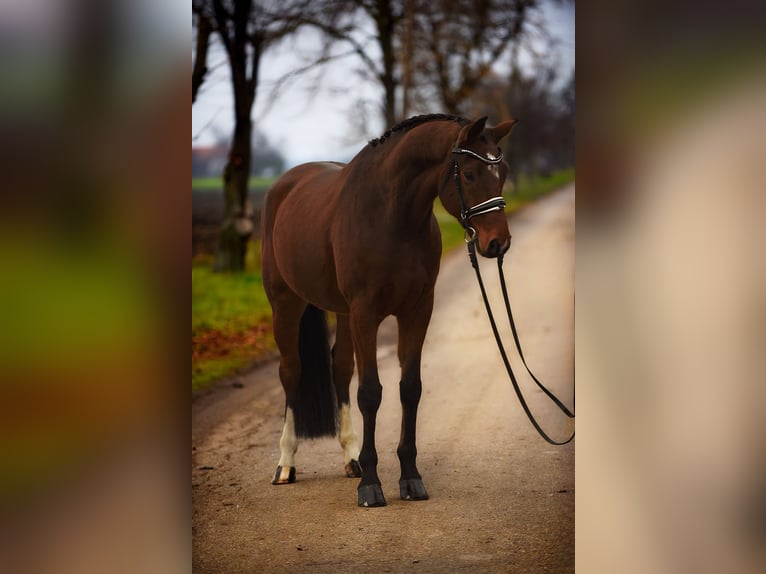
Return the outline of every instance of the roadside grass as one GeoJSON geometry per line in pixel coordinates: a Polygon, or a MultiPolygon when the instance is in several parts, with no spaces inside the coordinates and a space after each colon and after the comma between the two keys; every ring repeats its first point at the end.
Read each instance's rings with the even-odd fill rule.
{"type": "MultiPolygon", "coordinates": [[[[192,262],[192,392],[204,389],[221,378],[232,375],[273,354],[276,348],[271,327],[271,308],[263,289],[260,271],[260,241],[252,241],[249,245],[245,271],[237,274],[212,273],[213,255],[196,256],[192,262]]],[[[574,168],[557,172],[550,176],[521,179],[512,193],[509,185],[504,191],[507,203],[506,212],[510,214],[535,199],[574,180],[574,168]]],[[[463,229],[460,223],[447,213],[439,200],[433,209],[441,230],[444,255],[463,244],[463,229]]]]}
{"type": "Polygon", "coordinates": [[[260,242],[252,241],[249,246],[245,272],[239,273],[213,273],[212,268],[212,255],[198,256],[192,261],[192,391],[202,389],[221,377],[232,374],[260,359],[271,354],[275,347],[271,330],[271,309],[263,289],[260,271],[260,242]]]}
{"type": "Polygon", "coordinates": [[[574,168],[562,169],[548,176],[525,177],[520,179],[516,186],[516,190],[509,194],[505,194],[507,205],[506,212],[511,213],[517,210],[522,206],[539,197],[546,194],[574,181],[575,177],[575,172],[574,168]]]}

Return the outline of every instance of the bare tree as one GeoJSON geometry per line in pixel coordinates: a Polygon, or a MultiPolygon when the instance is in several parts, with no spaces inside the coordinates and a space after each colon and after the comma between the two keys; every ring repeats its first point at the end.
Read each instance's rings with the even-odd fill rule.
{"type": "Polygon", "coordinates": [[[454,114],[466,114],[469,110],[470,100],[485,78],[492,74],[493,68],[503,56],[510,59],[510,52],[518,47],[528,29],[530,13],[538,8],[537,0],[433,0],[429,2],[418,0],[415,16],[415,30],[416,46],[412,66],[416,75],[420,102],[438,101],[442,111],[454,114]]]}
{"type": "Polygon", "coordinates": [[[389,0],[359,0],[360,6],[375,24],[377,44],[381,52],[382,65],[377,72],[377,78],[383,89],[383,115],[386,125],[393,125],[399,119],[396,106],[396,93],[398,83],[396,65],[397,67],[395,44],[399,30],[399,24],[405,16],[402,2],[389,0]]]}
{"type": "Polygon", "coordinates": [[[514,138],[504,143],[506,155],[511,159],[512,175],[514,180],[521,174],[547,174],[554,170],[572,166],[574,162],[574,72],[562,87],[553,66],[538,66],[534,72],[525,72],[515,67],[508,80],[498,76],[485,84],[477,93],[476,102],[488,102],[496,112],[512,111],[513,115],[523,118],[515,130],[514,138]]]}
{"type": "Polygon", "coordinates": [[[316,27],[324,33],[327,40],[320,57],[304,71],[331,59],[329,47],[337,43],[346,44],[359,59],[367,75],[379,84],[382,92],[380,111],[385,124],[390,126],[414,111],[425,112],[440,111],[466,115],[474,111],[477,90],[493,77],[495,64],[504,58],[506,63],[516,60],[519,46],[530,30],[530,16],[539,8],[536,0],[351,0],[195,0],[193,4],[197,25],[197,47],[193,73],[193,101],[205,76],[207,51],[211,30],[220,37],[229,65],[234,98],[235,125],[224,175],[225,215],[214,264],[216,270],[243,269],[248,238],[253,230],[248,195],[252,133],[251,111],[257,94],[259,65],[264,52],[281,39],[305,25],[316,27]]]}
{"type": "Polygon", "coordinates": [[[398,38],[400,24],[405,16],[405,0],[327,0],[322,3],[325,9],[317,11],[311,16],[306,18],[305,22],[323,32],[329,44],[336,43],[345,44],[351,48],[351,53],[358,57],[362,65],[361,73],[365,77],[379,84],[383,93],[380,103],[380,112],[387,125],[395,123],[399,117],[396,105],[397,89],[399,85],[398,38]],[[374,56],[373,43],[380,53],[379,59],[374,56]],[[368,29],[373,33],[370,37],[368,29]]]}
{"type": "Polygon", "coordinates": [[[280,1],[256,0],[208,0],[211,4],[216,30],[224,47],[229,65],[234,99],[234,127],[228,160],[223,174],[225,203],[224,219],[215,256],[214,269],[218,271],[235,271],[244,269],[247,242],[253,231],[252,210],[248,200],[248,185],[251,159],[252,125],[251,114],[257,91],[261,58],[267,49],[286,36],[296,31],[310,12],[312,2],[308,0],[286,0],[280,1]]]}
{"type": "Polygon", "coordinates": [[[544,27],[529,17],[539,11],[539,1],[533,0],[330,0],[325,11],[312,24],[324,32],[329,42],[347,43],[359,58],[367,77],[379,84],[382,91],[380,111],[385,124],[389,126],[415,112],[448,112],[454,114],[469,113],[471,99],[483,81],[493,73],[493,67],[504,57],[506,67],[523,39],[532,32],[544,34],[544,27]]]}

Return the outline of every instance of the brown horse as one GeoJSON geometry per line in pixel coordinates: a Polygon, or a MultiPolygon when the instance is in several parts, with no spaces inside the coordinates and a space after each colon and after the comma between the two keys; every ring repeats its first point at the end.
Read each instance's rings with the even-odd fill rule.
{"type": "Polygon", "coordinates": [[[262,213],[262,268],[264,287],[273,308],[274,334],[281,356],[279,374],[286,396],[284,430],[280,440],[281,456],[272,484],[294,483],[298,437],[338,436],[345,455],[345,470],[348,477],[361,477],[357,504],[367,507],[386,505],[378,476],[375,443],[376,415],[383,395],[376,362],[377,329],[384,318],[393,314],[398,320],[398,354],[402,372],[399,389],[403,412],[400,442],[397,451],[401,466],[400,493],[404,500],[429,499],[416,465],[416,416],[421,393],[421,352],[431,315],[441,252],[441,236],[432,208],[437,195],[448,212],[461,221],[483,257],[497,257],[509,248],[510,238],[501,192],[508,170],[497,143],[509,133],[516,119],[485,129],[486,117],[474,121],[439,114],[410,118],[369,143],[346,165],[334,162],[302,164],[288,171],[268,191],[262,213]],[[349,386],[354,368],[354,354],[359,374],[358,404],[363,416],[363,440],[361,453],[350,416],[349,386]],[[335,346],[329,351],[326,311],[337,314],[335,346]]]}

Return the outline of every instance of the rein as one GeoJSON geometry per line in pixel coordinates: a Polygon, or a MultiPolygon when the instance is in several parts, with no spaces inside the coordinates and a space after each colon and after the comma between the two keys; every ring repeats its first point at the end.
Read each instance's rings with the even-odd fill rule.
{"type": "MultiPolygon", "coordinates": [[[[547,435],[536,420],[526,402],[512,369],[499,334],[480,272],[475,243],[476,230],[470,226],[469,219],[473,216],[505,208],[505,201],[501,196],[493,198],[470,208],[466,208],[465,201],[459,175],[459,164],[453,159],[453,175],[461,206],[461,222],[465,231],[465,237],[469,258],[476,275],[492,330],[502,358],[514,389],[523,409],[532,425],[545,441],[553,445],[564,445],[570,442],[575,436],[574,430],[570,437],[563,441],[555,441],[547,435]]],[[[499,276],[506,310],[517,350],[527,371],[537,385],[556,405],[566,416],[573,419],[574,415],[554,394],[545,387],[531,371],[524,357],[511,309],[503,269],[503,258],[502,253],[497,259],[499,276]]],[[[476,158],[487,164],[498,164],[504,159],[502,154],[497,158],[484,157],[470,150],[462,148],[454,148],[452,154],[466,154],[476,158]]]]}

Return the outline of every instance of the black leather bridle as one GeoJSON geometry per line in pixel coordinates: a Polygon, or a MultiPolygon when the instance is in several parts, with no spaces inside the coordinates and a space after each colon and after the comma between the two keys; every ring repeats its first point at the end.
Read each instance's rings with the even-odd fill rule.
{"type": "MultiPolygon", "coordinates": [[[[516,394],[522,407],[531,423],[544,440],[553,445],[563,445],[569,443],[575,436],[574,430],[567,440],[556,441],[549,437],[543,430],[532,414],[521,391],[510,364],[497,328],[480,272],[475,245],[476,230],[470,226],[469,218],[485,213],[506,208],[505,200],[500,196],[489,199],[467,209],[460,179],[460,167],[457,161],[453,158],[453,172],[455,184],[461,207],[461,222],[465,231],[465,241],[471,263],[476,275],[492,330],[502,358],[516,394]]],[[[574,419],[574,414],[550,391],[545,387],[531,371],[527,364],[522,351],[515,323],[513,318],[503,271],[503,254],[501,253],[497,258],[499,276],[507,314],[517,350],[527,371],[537,385],[568,418],[574,419]]],[[[463,148],[454,148],[451,153],[468,155],[490,165],[498,164],[503,161],[502,153],[496,158],[483,156],[471,150],[463,148]]]]}
{"type": "MultiPolygon", "coordinates": [[[[475,236],[475,231],[468,223],[470,218],[481,214],[504,209],[507,204],[502,196],[496,196],[467,209],[460,179],[460,167],[456,159],[453,159],[453,175],[460,203],[461,211],[461,222],[468,236],[472,238],[475,236]]],[[[464,154],[478,159],[488,165],[495,165],[500,164],[503,160],[503,155],[501,152],[498,157],[485,157],[469,149],[456,147],[452,150],[452,154],[464,154]]]]}

